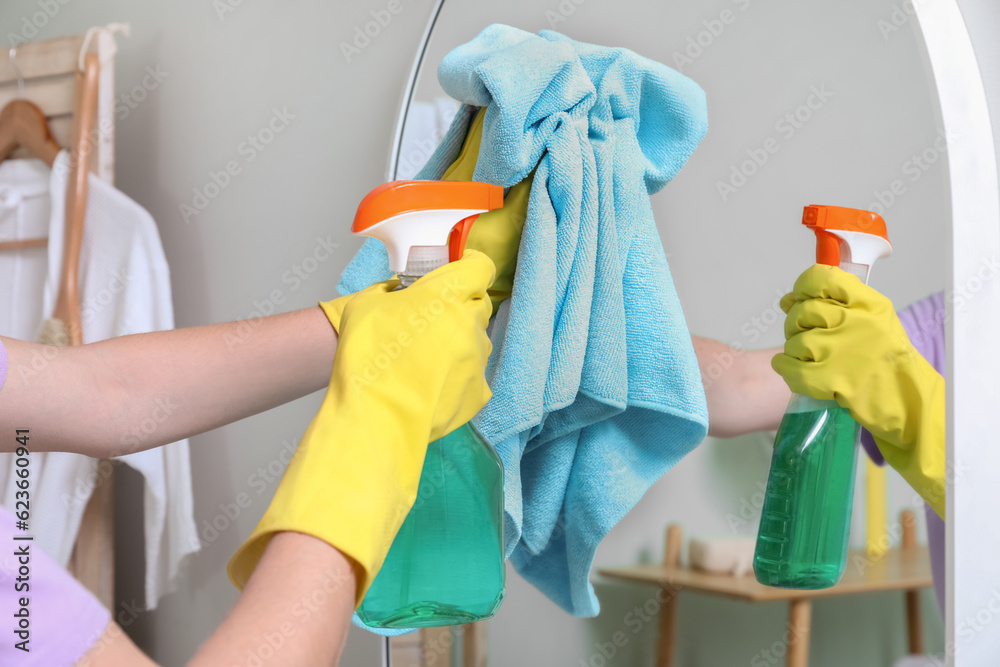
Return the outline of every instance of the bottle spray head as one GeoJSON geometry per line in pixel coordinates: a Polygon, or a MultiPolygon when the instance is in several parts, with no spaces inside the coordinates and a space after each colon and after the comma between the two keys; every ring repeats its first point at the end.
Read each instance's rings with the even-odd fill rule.
{"type": "Polygon", "coordinates": [[[835,266],[854,274],[867,283],[871,267],[877,259],[890,257],[892,250],[885,223],[881,216],[871,211],[842,207],[819,205],[811,205],[804,208],[802,223],[816,233],[817,242],[816,259],[817,263],[835,266]]]}
{"type": "Polygon", "coordinates": [[[471,225],[480,214],[503,207],[503,188],[486,183],[455,181],[394,181],[375,188],[360,203],[351,229],[353,234],[380,239],[387,249],[390,270],[397,274],[404,286],[444,264],[462,257],[471,225]]]}

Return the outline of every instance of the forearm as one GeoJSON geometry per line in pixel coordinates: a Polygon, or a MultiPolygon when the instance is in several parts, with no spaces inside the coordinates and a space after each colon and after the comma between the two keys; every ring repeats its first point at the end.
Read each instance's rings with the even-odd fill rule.
{"type": "Polygon", "coordinates": [[[4,338],[9,358],[8,378],[0,391],[0,433],[16,428],[30,428],[32,444],[40,451],[72,451],[96,457],[118,456],[162,445],[236,421],[321,389],[329,382],[337,335],[319,307],[259,319],[120,337],[75,348],[55,348],[4,338]]]}
{"type": "Polygon", "coordinates": [[[282,532],[272,538],[238,602],[222,625],[201,648],[189,665],[193,667],[213,667],[256,656],[256,664],[288,667],[337,664],[347,637],[355,598],[355,574],[350,560],[338,550],[315,538],[300,533],[282,532]]]}
{"type": "Polygon", "coordinates": [[[711,339],[692,336],[706,395],[709,417],[709,435],[716,437],[733,437],[747,433],[777,429],[790,396],[790,391],[780,376],[771,369],[770,359],[782,349],[741,350],[711,339]]]}
{"type": "MultiPolygon", "coordinates": [[[[335,666],[345,644],[355,597],[355,575],[350,561],[336,549],[312,537],[297,533],[278,533],[271,541],[245,590],[224,622],[209,638],[189,664],[193,667],[212,667],[237,663],[255,657],[253,664],[292,667],[318,665],[335,666]]],[[[111,620],[102,636],[75,667],[155,667],[155,663],[142,653],[115,622],[111,620]]]]}
{"type": "Polygon", "coordinates": [[[111,620],[100,637],[81,659],[77,661],[74,667],[158,667],[156,663],[143,653],[131,640],[124,631],[115,621],[111,620]]]}

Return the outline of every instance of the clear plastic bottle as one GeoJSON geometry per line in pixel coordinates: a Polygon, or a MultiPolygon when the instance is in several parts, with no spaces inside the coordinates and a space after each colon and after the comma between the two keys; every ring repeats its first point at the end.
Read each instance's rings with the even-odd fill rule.
{"type": "Polygon", "coordinates": [[[857,449],[860,427],[838,403],[794,395],[778,429],[765,495],[753,564],[755,575],[760,583],[774,587],[811,590],[831,587],[839,581],[845,569],[853,503],[857,449]]]}
{"type": "MultiPolygon", "coordinates": [[[[831,587],[839,581],[845,569],[853,503],[856,459],[861,428],[836,401],[815,399],[795,394],[791,400],[777,432],[758,533],[753,564],[756,578],[762,584],[781,588],[813,590],[831,587]]],[[[884,220],[874,212],[843,207],[812,205],[804,208],[802,224],[816,234],[816,260],[818,264],[834,266],[853,274],[867,284],[875,260],[890,256],[892,251],[884,220]]]]}
{"type": "MultiPolygon", "coordinates": [[[[395,538],[384,563],[357,611],[363,623],[375,628],[414,628],[462,624],[489,618],[497,612],[505,592],[505,574],[503,532],[503,470],[499,455],[472,424],[468,423],[428,445],[416,500],[395,538]]],[[[420,276],[447,262],[447,248],[435,259],[435,250],[414,246],[405,271],[399,274],[404,287],[420,276]]]]}

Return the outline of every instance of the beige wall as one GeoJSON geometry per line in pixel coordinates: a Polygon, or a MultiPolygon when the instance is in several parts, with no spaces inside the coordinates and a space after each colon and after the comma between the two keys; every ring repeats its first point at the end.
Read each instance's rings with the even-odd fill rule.
{"type": "MultiPolygon", "coordinates": [[[[131,22],[132,38],[119,38],[118,95],[129,96],[118,126],[118,186],[154,214],[171,264],[178,327],[244,318],[259,310],[301,308],[333,295],[337,277],[359,244],[346,233],[359,197],[382,181],[399,97],[431,5],[430,0],[401,0],[401,10],[365,48],[347,58],[340,47],[389,3],[373,0],[352,3],[261,0],[176,1],[72,0],[38,28],[39,40],[114,21],[131,22]],[[199,214],[186,221],[181,209],[232,160],[240,169],[199,214]],[[275,119],[275,108],[288,117],[263,151],[245,143],[275,119]],[[135,94],[149,66],[166,74],[158,87],[135,94]]],[[[700,82],[709,95],[710,133],[685,170],[653,202],[689,325],[697,333],[754,347],[780,343],[780,325],[770,323],[757,338],[748,333],[809,260],[811,241],[796,221],[804,202],[865,206],[898,175],[909,156],[933,144],[936,122],[922,70],[910,60],[918,51],[913,22],[884,40],[844,38],[869,50],[840,49],[838,65],[822,71],[779,55],[783,45],[809,46],[813,19],[823,21],[822,35],[872,29],[892,9],[889,0],[829,4],[819,20],[801,3],[653,3],[631,12],[607,0],[496,4],[468,0],[476,16],[446,18],[468,36],[506,11],[517,13],[517,25],[534,30],[550,27],[546,12],[575,7],[556,28],[583,40],[627,45],[671,65],[673,54],[724,8],[748,7],[685,72],[700,82]],[[773,162],[726,203],[713,186],[746,151],[768,136],[779,116],[801,103],[813,83],[827,83],[838,96],[786,144],[773,162]],[[889,64],[859,80],[868,57],[889,64]],[[768,70],[744,54],[762,54],[768,70]],[[760,39],[757,28],[777,37],[760,39]]],[[[191,440],[197,523],[212,522],[242,492],[252,503],[187,566],[177,591],[131,626],[139,642],[165,665],[181,665],[222,619],[237,595],[224,573],[227,559],[258,520],[276,484],[260,475],[301,435],[318,404],[317,395],[191,440]]],[[[689,534],[730,534],[728,519],[767,477],[768,436],[754,436],[731,441],[710,439],[656,485],[599,550],[599,565],[659,559],[663,526],[681,520],[689,534]]],[[[631,630],[628,613],[650,596],[641,588],[603,581],[596,586],[605,611],[596,619],[571,619],[511,572],[507,600],[491,627],[493,665],[597,665],[598,647],[620,629],[631,630]]],[[[876,271],[872,282],[902,305],[944,286],[943,256],[947,231],[944,172],[939,161],[885,214],[898,254],[876,271]]],[[[784,618],[782,605],[754,607],[694,596],[681,598],[681,665],[747,664],[782,637],[784,618]]],[[[830,600],[814,610],[813,665],[887,665],[903,648],[902,609],[898,596],[881,595],[859,600],[830,600]]],[[[609,664],[651,664],[654,623],[645,623],[609,664]]],[[[0,6],[1,33],[17,32],[40,10],[36,0],[5,0],[0,6]]],[[[344,665],[378,665],[378,642],[364,632],[352,632],[344,665]]],[[[138,596],[140,569],[125,553],[119,564],[124,603],[138,596]]],[[[931,596],[924,598],[930,648],[940,648],[940,620],[931,596]]],[[[896,479],[892,484],[893,512],[907,502],[906,488],[896,479]]],[[[434,66],[447,45],[439,42],[432,51],[434,66]]],[[[741,532],[753,535],[755,516],[741,532]]]]}

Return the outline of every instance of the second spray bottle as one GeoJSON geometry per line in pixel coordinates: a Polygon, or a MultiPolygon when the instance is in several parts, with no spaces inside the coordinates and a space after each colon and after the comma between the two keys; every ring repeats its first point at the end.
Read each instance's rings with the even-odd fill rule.
{"type": "MultiPolygon", "coordinates": [[[[777,432],[761,516],[753,564],[756,579],[762,584],[788,589],[819,589],[831,587],[839,581],[845,569],[853,500],[856,458],[861,428],[836,401],[815,399],[796,394],[791,400],[777,432]]],[[[867,284],[871,268],[877,259],[890,256],[892,249],[883,219],[871,211],[829,206],[806,206],[802,223],[815,232],[817,241],[817,263],[836,266],[857,276],[867,284]]]]}

